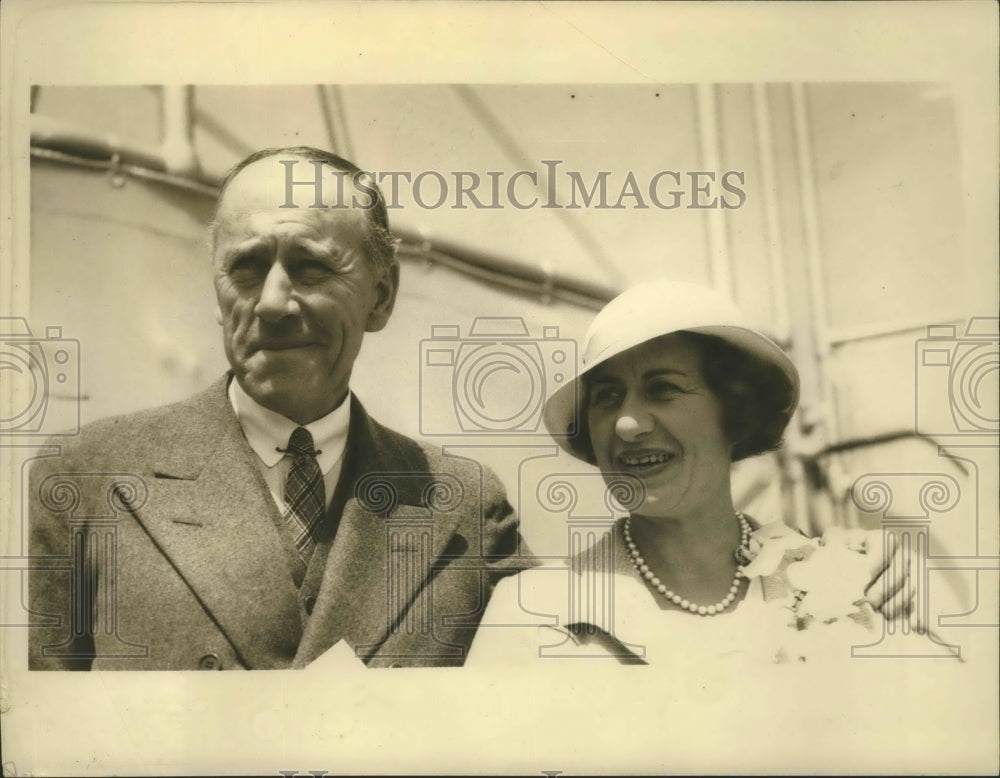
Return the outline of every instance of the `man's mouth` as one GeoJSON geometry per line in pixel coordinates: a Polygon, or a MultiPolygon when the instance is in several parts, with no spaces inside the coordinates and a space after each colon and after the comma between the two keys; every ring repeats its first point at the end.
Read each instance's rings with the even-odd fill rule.
{"type": "Polygon", "coordinates": [[[276,339],[272,339],[258,342],[254,347],[253,351],[283,351],[304,348],[313,344],[308,341],[276,339]]]}

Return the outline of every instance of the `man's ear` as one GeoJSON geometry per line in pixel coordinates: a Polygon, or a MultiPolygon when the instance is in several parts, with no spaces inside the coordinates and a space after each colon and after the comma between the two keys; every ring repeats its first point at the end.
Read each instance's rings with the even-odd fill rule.
{"type": "Polygon", "coordinates": [[[220,327],[223,323],[223,317],[220,306],[217,304],[215,308],[215,318],[220,327]]]}
{"type": "Polygon", "coordinates": [[[385,327],[393,310],[399,283],[399,262],[393,262],[391,266],[382,273],[376,284],[376,302],[368,316],[366,331],[371,332],[379,331],[385,327]]]}

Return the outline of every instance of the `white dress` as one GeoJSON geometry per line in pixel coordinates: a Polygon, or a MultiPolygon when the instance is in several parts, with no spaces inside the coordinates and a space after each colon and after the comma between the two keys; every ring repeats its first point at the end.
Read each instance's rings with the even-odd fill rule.
{"type": "Polygon", "coordinates": [[[571,560],[558,560],[504,579],[498,584],[473,642],[466,666],[506,664],[543,660],[578,661],[585,659],[627,664],[651,664],[694,669],[720,663],[751,667],[785,662],[849,658],[851,645],[871,643],[873,631],[849,620],[798,631],[789,597],[776,597],[769,578],[752,577],[745,598],[722,614],[708,617],[660,607],[660,594],[653,591],[635,569],[623,545],[620,521],[611,533],[589,550],[571,560]]]}

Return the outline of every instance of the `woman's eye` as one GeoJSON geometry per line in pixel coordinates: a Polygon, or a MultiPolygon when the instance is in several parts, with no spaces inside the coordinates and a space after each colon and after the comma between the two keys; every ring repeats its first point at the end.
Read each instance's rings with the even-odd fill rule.
{"type": "Polygon", "coordinates": [[[590,405],[593,407],[612,407],[620,401],[621,391],[619,388],[611,386],[596,386],[591,390],[590,405]]]}
{"type": "Polygon", "coordinates": [[[649,386],[648,391],[650,395],[655,398],[671,398],[683,392],[683,390],[676,384],[666,381],[661,381],[653,383],[649,386]]]}

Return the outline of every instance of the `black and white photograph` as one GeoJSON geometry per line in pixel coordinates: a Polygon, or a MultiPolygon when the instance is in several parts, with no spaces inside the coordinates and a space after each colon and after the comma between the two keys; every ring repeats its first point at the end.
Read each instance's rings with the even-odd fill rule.
{"type": "Polygon", "coordinates": [[[3,286],[0,346],[0,472],[3,485],[2,716],[4,775],[899,773],[996,774],[1000,694],[1000,336],[998,252],[997,16],[989,2],[826,3],[15,3],[3,12],[3,286]]]}

